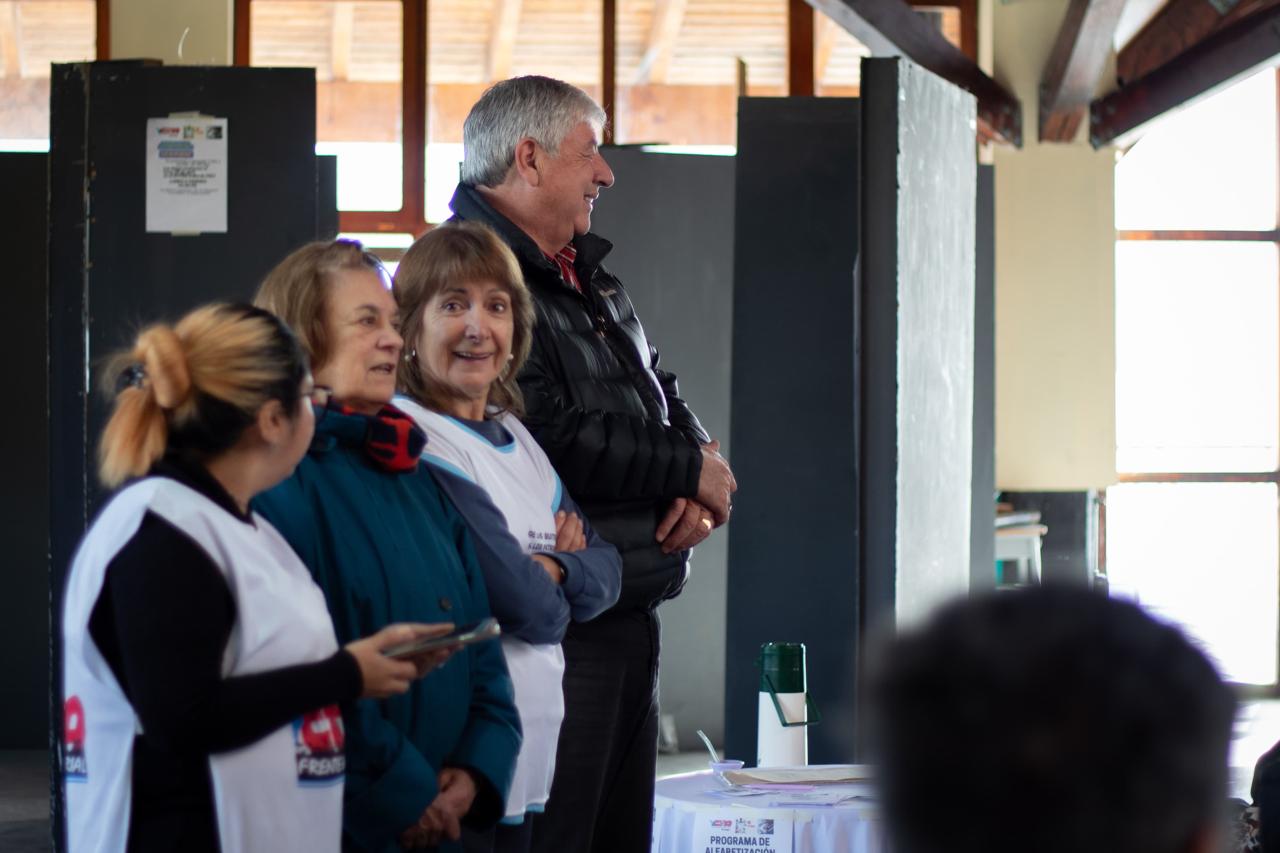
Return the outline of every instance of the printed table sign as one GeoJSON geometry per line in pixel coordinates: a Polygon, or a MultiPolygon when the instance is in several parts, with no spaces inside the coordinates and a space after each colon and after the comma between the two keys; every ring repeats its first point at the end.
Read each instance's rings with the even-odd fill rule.
{"type": "Polygon", "coordinates": [[[722,810],[700,809],[695,820],[692,850],[696,853],[793,853],[793,812],[785,809],[772,810],[727,808],[722,810]]]}

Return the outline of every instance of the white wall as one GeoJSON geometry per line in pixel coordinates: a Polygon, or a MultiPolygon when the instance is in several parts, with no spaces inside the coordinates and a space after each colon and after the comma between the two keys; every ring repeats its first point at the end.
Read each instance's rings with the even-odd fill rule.
{"type": "Polygon", "coordinates": [[[231,65],[233,57],[233,0],[112,0],[110,7],[110,27],[111,59],[145,58],[160,59],[167,65],[231,65]]]}
{"type": "Polygon", "coordinates": [[[996,293],[996,484],[998,489],[1067,490],[1106,486],[1115,480],[1114,375],[1114,149],[1093,150],[1082,135],[1074,144],[1037,143],[1038,84],[1068,0],[1038,0],[1034,2],[993,3],[993,76],[1019,96],[1023,107],[1024,149],[997,148],[994,152],[995,173],[996,293]]]}

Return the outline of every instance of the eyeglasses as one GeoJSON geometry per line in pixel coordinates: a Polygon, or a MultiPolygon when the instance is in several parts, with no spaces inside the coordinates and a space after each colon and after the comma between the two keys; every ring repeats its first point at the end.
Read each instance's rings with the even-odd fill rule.
{"type": "Polygon", "coordinates": [[[318,411],[316,415],[317,422],[321,420],[327,412],[333,397],[333,390],[330,386],[316,385],[307,394],[312,404],[318,411]]]}

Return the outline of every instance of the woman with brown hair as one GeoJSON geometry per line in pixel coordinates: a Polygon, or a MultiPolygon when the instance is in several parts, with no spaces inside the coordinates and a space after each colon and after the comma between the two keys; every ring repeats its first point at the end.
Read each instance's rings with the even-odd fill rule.
{"type": "MultiPolygon", "coordinates": [[[[254,502],[297,551],[323,591],[339,638],[358,636],[394,621],[452,621],[463,625],[489,616],[489,605],[473,539],[465,522],[419,457],[427,439],[407,416],[390,405],[403,341],[398,332],[399,312],[389,280],[379,262],[351,240],[304,245],[270,272],[257,294],[257,304],[277,312],[297,333],[310,354],[317,381],[333,388],[333,399],[321,414],[312,446],[292,477],[254,502]]],[[[357,702],[344,706],[349,760],[343,839],[349,848],[370,851],[431,847],[455,851],[464,824],[481,831],[500,818],[520,740],[520,724],[511,700],[511,685],[498,643],[470,645],[402,696],[382,702],[357,702]]]]}
{"type": "Polygon", "coordinates": [[[381,649],[448,626],[394,626],[339,649],[321,594],[283,538],[248,506],[253,497],[288,476],[309,445],[314,427],[310,399],[328,392],[313,385],[304,353],[287,327],[257,307],[218,304],[196,309],[173,326],[153,325],[107,366],[105,375],[115,388],[115,406],[100,443],[100,478],[109,488],[124,485],[101,512],[77,550],[68,580],[64,611],[65,779],[70,850],[75,851],[338,850],[344,758],[339,702],[398,694],[439,658],[413,664],[386,658],[381,649]]]}
{"type": "Polygon", "coordinates": [[[492,608],[504,632],[502,643],[525,736],[503,820],[490,837],[468,837],[468,850],[522,853],[530,847],[532,822],[528,815],[542,811],[551,793],[558,739],[564,714],[562,682],[566,666],[560,644],[570,620],[582,622],[592,619],[618,600],[622,561],[614,547],[597,536],[565,490],[548,458],[518,418],[523,411],[521,393],[515,379],[530,350],[535,314],[516,259],[502,241],[484,225],[465,223],[439,226],[418,240],[403,257],[395,277],[409,353],[398,365],[402,396],[395,401],[428,434],[424,456],[474,532],[492,608]]]}

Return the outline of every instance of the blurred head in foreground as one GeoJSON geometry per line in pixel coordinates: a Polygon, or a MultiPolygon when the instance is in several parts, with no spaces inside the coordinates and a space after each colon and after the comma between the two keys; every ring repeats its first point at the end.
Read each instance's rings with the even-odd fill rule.
{"type": "Polygon", "coordinates": [[[1089,851],[1192,853],[1215,850],[1218,815],[1226,797],[1228,745],[1236,702],[1208,660],[1175,629],[1152,619],[1136,606],[1081,589],[1048,587],[997,593],[953,603],[939,611],[927,624],[896,639],[880,662],[872,683],[872,712],[887,823],[896,853],[1085,853],[1089,851]]]}

